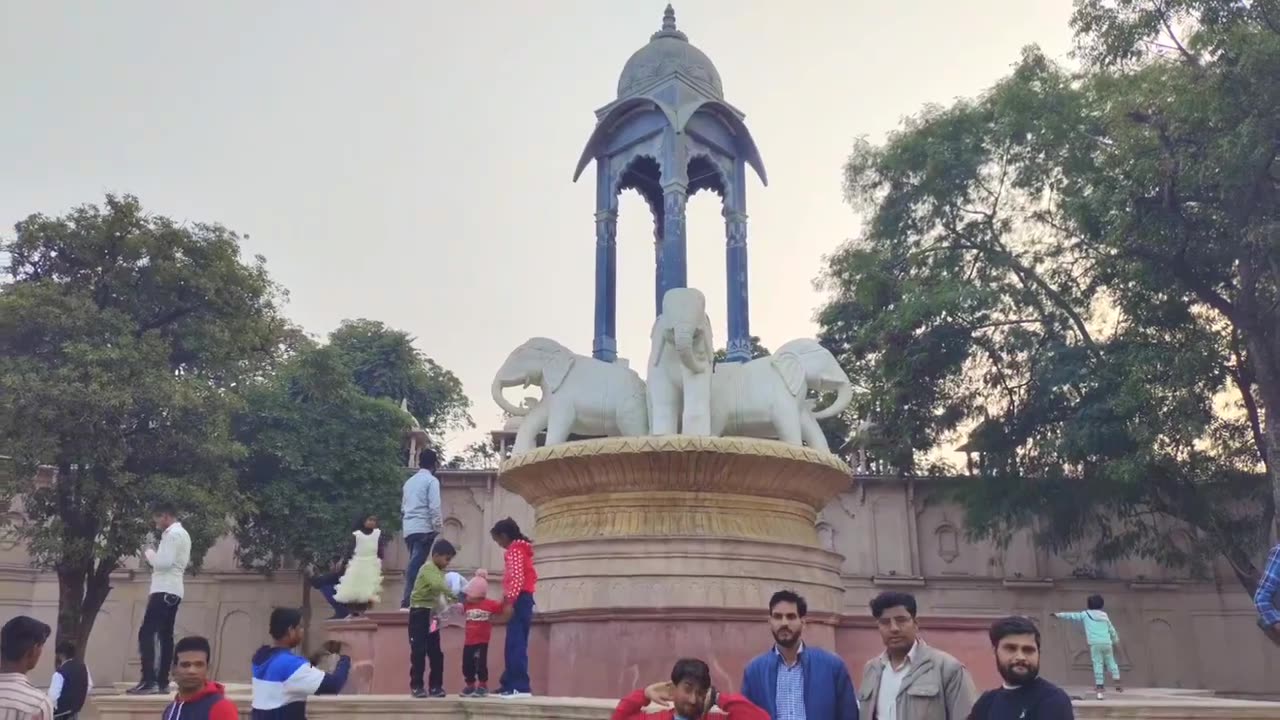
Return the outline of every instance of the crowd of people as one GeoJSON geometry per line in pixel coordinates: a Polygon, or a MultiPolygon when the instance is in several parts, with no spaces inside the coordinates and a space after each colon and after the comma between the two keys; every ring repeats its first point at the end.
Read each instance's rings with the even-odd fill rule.
{"type": "MultiPolygon", "coordinates": [[[[1002,686],[979,694],[965,664],[923,640],[916,597],[902,592],[883,592],[869,603],[885,649],[865,664],[857,686],[841,656],[804,641],[808,609],[806,599],[789,589],[772,595],[767,609],[773,644],[746,665],[737,695],[714,688],[709,664],[698,658],[676,659],[670,677],[633,692],[619,701],[612,720],[696,720],[714,709],[734,720],[1062,720],[1074,718],[1070,697],[1040,675],[1041,634],[1035,623],[1024,617],[1006,617],[991,624],[989,639],[1002,686]]],[[[440,535],[443,517],[435,453],[427,449],[418,458],[419,470],[403,484],[402,522],[409,559],[400,609],[408,614],[408,692],[421,699],[446,697],[441,631],[445,614],[457,610],[465,620],[463,656],[464,698],[489,696],[489,647],[494,621],[506,621],[503,670],[494,694],[506,698],[528,697],[532,693],[527,652],[537,579],[532,542],[511,517],[496,522],[490,535],[504,554],[501,597],[490,599],[487,572],[481,568],[468,580],[449,570],[458,550],[440,535]]],[[[141,678],[129,694],[167,694],[171,677],[177,689],[163,718],[230,720],[239,713],[222,686],[209,678],[213,648],[206,638],[191,635],[174,642],[174,627],[184,593],[183,577],[190,560],[191,541],[172,506],[158,506],[153,518],[161,537],[157,547],[144,552],[152,570],[149,599],[139,633],[141,678]]],[[[267,629],[271,640],[252,656],[252,717],[258,720],[305,719],[307,697],[342,692],[352,665],[339,643],[330,642],[309,658],[297,654],[304,641],[303,613],[295,608],[277,608],[271,613],[267,629]]],[[[60,643],[56,649],[56,671],[45,693],[27,679],[51,633],[47,624],[21,615],[0,628],[0,717],[76,720],[93,686],[89,672],[72,643],[60,643]]],[[[380,602],[385,538],[374,515],[356,522],[347,558],[313,581],[340,619],[358,615],[380,602]]],[[[1094,669],[1097,698],[1104,698],[1104,673],[1109,670],[1120,692],[1116,647],[1120,639],[1100,596],[1093,595],[1083,611],[1054,614],[1083,626],[1094,669]]]]}

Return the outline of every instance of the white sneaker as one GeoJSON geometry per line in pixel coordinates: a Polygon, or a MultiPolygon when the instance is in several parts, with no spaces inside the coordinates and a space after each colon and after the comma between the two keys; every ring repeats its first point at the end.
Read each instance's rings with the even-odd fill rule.
{"type": "Polygon", "coordinates": [[[511,690],[509,691],[505,691],[498,694],[499,697],[505,699],[519,699],[532,697],[532,693],[511,690]]]}
{"type": "Polygon", "coordinates": [[[1104,693],[1101,691],[1097,691],[1096,694],[1096,699],[1100,701],[1105,699],[1104,693]]]}
{"type": "Polygon", "coordinates": [[[408,608],[400,608],[398,612],[407,613],[411,610],[408,608]]]}

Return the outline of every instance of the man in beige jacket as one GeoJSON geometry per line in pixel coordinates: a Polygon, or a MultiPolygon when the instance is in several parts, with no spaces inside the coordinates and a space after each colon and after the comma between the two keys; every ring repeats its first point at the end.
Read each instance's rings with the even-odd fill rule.
{"type": "Polygon", "coordinates": [[[975,686],[965,666],[951,655],[927,645],[918,639],[917,604],[913,595],[886,591],[871,601],[870,606],[885,646],[885,652],[869,661],[865,666],[859,694],[860,717],[864,720],[966,720],[977,697],[975,686]]]}

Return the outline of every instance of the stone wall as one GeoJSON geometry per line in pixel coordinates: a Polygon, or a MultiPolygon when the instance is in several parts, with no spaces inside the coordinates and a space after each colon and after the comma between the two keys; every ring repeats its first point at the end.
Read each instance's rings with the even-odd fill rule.
{"type": "MultiPolygon", "coordinates": [[[[934,483],[868,478],[833,502],[822,513],[819,531],[824,546],[843,555],[844,602],[834,633],[814,632],[830,639],[858,674],[862,663],[881,648],[866,605],[882,589],[902,589],[919,598],[924,637],[967,661],[983,686],[995,681],[983,628],[990,618],[1018,612],[1036,618],[1045,632],[1043,672],[1056,680],[1077,685],[1091,684],[1088,655],[1080,630],[1049,617],[1053,611],[1080,609],[1088,593],[1102,593],[1123,640],[1119,657],[1126,684],[1209,689],[1245,693],[1271,693],[1280,665],[1280,655],[1256,630],[1252,605],[1227,568],[1215,568],[1215,578],[1201,582],[1147,563],[1129,561],[1101,569],[1101,580],[1074,577],[1083,557],[1050,555],[1022,536],[1006,551],[965,541],[959,509],[926,501],[934,483]]],[[[216,676],[229,682],[248,678],[248,656],[266,637],[266,618],[274,605],[300,605],[303,587],[296,574],[285,573],[269,578],[237,571],[229,538],[212,549],[200,574],[188,578],[188,595],[178,616],[178,633],[201,633],[214,640],[216,676]]],[[[446,538],[461,548],[454,567],[464,572],[483,565],[496,575],[501,569],[500,551],[488,538],[488,527],[507,515],[532,528],[532,511],[522,500],[497,487],[493,472],[442,472],[446,538]]],[[[112,591],[87,652],[98,685],[137,678],[136,634],[146,603],[148,574],[124,570],[115,575],[112,591]]],[[[56,578],[31,569],[22,546],[0,546],[0,606],[6,615],[26,612],[53,624],[56,608],[56,578]]],[[[398,573],[405,560],[402,544],[390,545],[385,607],[392,607],[402,585],[398,573]]],[[[758,638],[749,642],[764,648],[769,642],[762,611],[758,638]]],[[[325,617],[328,609],[318,594],[311,593],[317,619],[325,617]]],[[[34,675],[38,681],[49,677],[51,658],[34,675]]]]}

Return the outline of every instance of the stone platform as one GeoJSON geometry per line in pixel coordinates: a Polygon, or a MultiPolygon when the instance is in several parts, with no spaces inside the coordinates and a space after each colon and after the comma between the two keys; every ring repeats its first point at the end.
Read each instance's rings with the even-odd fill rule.
{"type": "MultiPolygon", "coordinates": [[[[345,695],[314,698],[308,704],[308,717],[314,720],[349,720],[353,718],[387,720],[419,720],[423,718],[468,718],[472,720],[608,720],[615,705],[614,700],[561,697],[541,697],[518,700],[449,698],[438,700],[420,700],[401,695],[345,695]]],[[[1280,720],[1280,704],[1221,699],[1199,694],[1157,689],[1133,689],[1122,697],[1103,701],[1079,700],[1075,701],[1075,715],[1078,720],[1110,719],[1115,720],[1280,720]]],[[[160,716],[169,698],[117,696],[92,697],[90,711],[81,715],[89,720],[154,720],[160,716]]],[[[231,695],[243,718],[250,718],[248,694],[236,692],[231,695]]],[[[1082,689],[1070,689],[1074,697],[1086,691],[1082,689]]]]}

